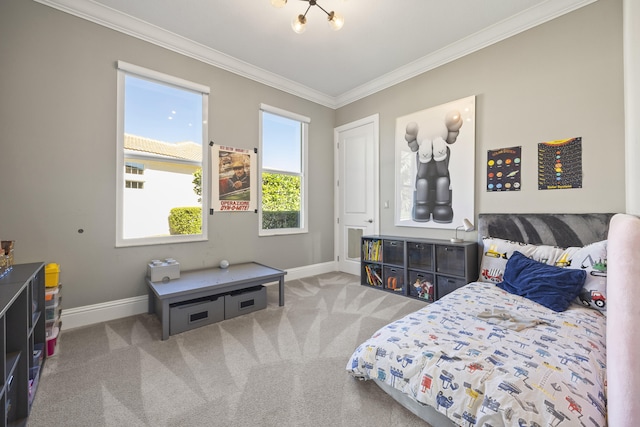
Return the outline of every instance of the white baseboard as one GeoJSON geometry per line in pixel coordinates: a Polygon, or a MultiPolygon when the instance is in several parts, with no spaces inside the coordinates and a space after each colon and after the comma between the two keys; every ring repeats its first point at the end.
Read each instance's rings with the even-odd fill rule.
{"type": "Polygon", "coordinates": [[[285,281],[290,280],[294,280],[302,278],[336,271],[337,267],[336,262],[333,261],[325,263],[312,265],[301,267],[294,268],[287,270],[287,275],[285,275],[285,281]]]}
{"type": "MultiPolygon", "coordinates": [[[[67,309],[63,309],[61,315],[61,321],[65,330],[135,315],[146,313],[148,310],[148,295],[129,298],[86,306],[67,309]]],[[[336,264],[334,261],[325,263],[289,269],[285,277],[285,281],[294,280],[315,275],[336,271],[336,264]]]]}
{"type": "Polygon", "coordinates": [[[65,330],[107,321],[148,312],[148,295],[129,298],[91,305],[67,309],[63,309],[61,313],[61,321],[63,326],[63,330],[65,330]]]}

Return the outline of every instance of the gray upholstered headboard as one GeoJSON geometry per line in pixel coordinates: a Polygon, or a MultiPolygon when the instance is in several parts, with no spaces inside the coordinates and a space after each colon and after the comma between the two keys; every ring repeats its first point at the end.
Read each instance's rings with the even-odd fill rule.
{"type": "Polygon", "coordinates": [[[553,245],[563,247],[580,247],[590,243],[596,242],[607,238],[610,219],[615,214],[609,213],[567,214],[496,214],[487,213],[479,215],[478,228],[478,238],[481,244],[482,237],[492,237],[534,244],[553,245]]]}

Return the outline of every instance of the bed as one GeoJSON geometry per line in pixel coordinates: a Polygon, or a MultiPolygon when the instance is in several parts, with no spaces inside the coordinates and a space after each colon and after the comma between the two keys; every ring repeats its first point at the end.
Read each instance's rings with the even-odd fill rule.
{"type": "Polygon", "coordinates": [[[635,424],[640,414],[640,404],[636,403],[640,377],[637,364],[639,334],[633,327],[640,319],[639,304],[632,304],[632,292],[638,293],[629,277],[640,273],[637,261],[640,256],[640,219],[629,215],[595,214],[480,214],[478,225],[482,257],[479,279],[427,306],[381,328],[355,349],[346,366],[347,372],[357,379],[374,381],[397,401],[435,427],[450,425],[490,427],[507,426],[622,426],[635,424]]]}

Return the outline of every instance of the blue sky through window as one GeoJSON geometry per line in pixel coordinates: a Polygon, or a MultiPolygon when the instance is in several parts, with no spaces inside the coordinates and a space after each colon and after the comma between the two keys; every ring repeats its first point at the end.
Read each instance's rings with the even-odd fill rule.
{"type": "Polygon", "coordinates": [[[263,138],[263,156],[262,163],[264,168],[275,170],[301,173],[301,122],[265,112],[262,112],[263,118],[262,124],[263,138]]]}
{"type": "Polygon", "coordinates": [[[170,143],[189,141],[202,145],[202,94],[179,88],[174,87],[127,75],[125,82],[126,88],[124,129],[125,133],[170,143]]]}
{"type": "MultiPolygon", "coordinates": [[[[124,129],[125,133],[170,143],[189,141],[202,144],[202,94],[141,78],[129,75],[125,77],[124,129]]],[[[273,114],[263,112],[263,166],[268,169],[301,173],[301,122],[273,114]]],[[[251,141],[246,141],[240,148],[251,148],[251,141]]]]}

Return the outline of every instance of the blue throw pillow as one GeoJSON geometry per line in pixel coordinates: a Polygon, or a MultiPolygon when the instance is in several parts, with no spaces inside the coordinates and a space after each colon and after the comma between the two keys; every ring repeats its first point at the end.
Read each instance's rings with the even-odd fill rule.
{"type": "Polygon", "coordinates": [[[579,293],[583,286],[586,278],[586,271],[580,270],[566,269],[545,264],[531,259],[516,251],[512,255],[507,262],[503,279],[504,280],[496,285],[507,292],[525,297],[557,312],[566,310],[579,293]]]}

